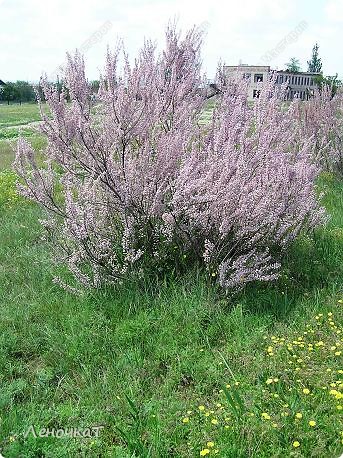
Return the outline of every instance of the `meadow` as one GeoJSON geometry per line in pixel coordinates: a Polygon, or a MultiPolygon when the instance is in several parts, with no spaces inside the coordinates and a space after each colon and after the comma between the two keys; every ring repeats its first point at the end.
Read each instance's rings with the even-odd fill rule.
{"type": "MultiPolygon", "coordinates": [[[[211,456],[239,458],[292,456],[297,457],[339,457],[343,450],[342,394],[343,242],[343,183],[330,173],[323,173],[318,182],[318,194],[324,192],[323,203],[331,217],[326,226],[316,230],[314,236],[300,238],[288,253],[281,278],[275,282],[263,285],[252,284],[236,295],[227,296],[214,285],[212,277],[195,268],[182,276],[148,277],[76,296],[51,283],[56,271],[47,244],[42,238],[43,230],[38,222],[42,210],[15,194],[15,176],[9,171],[16,141],[21,131],[18,126],[39,120],[35,104],[18,106],[0,106],[0,354],[0,451],[6,458],[61,457],[186,457],[211,456]],[[104,426],[99,437],[55,438],[45,432],[40,438],[26,433],[32,424],[36,430],[104,426]],[[15,134],[6,134],[15,125],[15,134]]],[[[44,146],[44,137],[29,128],[26,133],[37,150],[44,146]]]]}

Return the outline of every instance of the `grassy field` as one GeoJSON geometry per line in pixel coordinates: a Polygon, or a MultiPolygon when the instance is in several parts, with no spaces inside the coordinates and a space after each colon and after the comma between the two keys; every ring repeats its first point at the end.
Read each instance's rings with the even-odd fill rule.
{"type": "Polygon", "coordinates": [[[8,104],[0,104],[0,128],[6,127],[10,127],[28,124],[28,123],[38,121],[40,120],[40,115],[38,105],[35,103],[23,103],[22,105],[16,104],[6,105],[8,104]]]}
{"type": "Polygon", "coordinates": [[[28,126],[28,124],[40,121],[40,116],[38,106],[39,105],[26,103],[21,105],[17,104],[10,105],[0,104],[0,169],[9,169],[13,160],[17,140],[20,135],[29,138],[35,149],[41,149],[45,144],[45,138],[33,127],[28,126]]]}
{"type": "MultiPolygon", "coordinates": [[[[286,260],[282,277],[275,284],[250,286],[239,295],[228,299],[221,295],[202,272],[192,271],[183,277],[137,283],[126,283],[115,288],[74,297],[53,284],[54,268],[38,222],[40,209],[15,196],[13,176],[4,172],[0,177],[0,426],[0,451],[6,458],[61,457],[181,457],[216,456],[238,458],[252,457],[261,458],[286,456],[327,458],[338,457],[343,451],[342,395],[343,239],[343,183],[329,175],[323,176],[318,184],[319,190],[326,193],[324,203],[331,217],[326,227],[317,231],[313,237],[299,240],[286,260]],[[37,434],[43,428],[85,428],[104,426],[99,437],[36,437],[25,434],[32,424],[37,434]]],[[[0,166],[7,168],[10,156],[0,166]]]]}

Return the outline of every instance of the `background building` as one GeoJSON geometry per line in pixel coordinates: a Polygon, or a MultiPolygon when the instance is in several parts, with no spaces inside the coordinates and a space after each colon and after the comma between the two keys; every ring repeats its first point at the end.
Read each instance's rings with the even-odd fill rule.
{"type": "MultiPolygon", "coordinates": [[[[298,97],[302,100],[306,100],[311,97],[316,86],[315,77],[320,75],[320,73],[299,72],[293,73],[286,70],[277,71],[276,85],[280,85],[287,83],[287,91],[286,100],[293,100],[294,97],[298,97]]],[[[258,83],[266,81],[270,77],[271,71],[270,66],[252,66],[244,64],[241,64],[237,66],[225,66],[224,69],[228,76],[240,75],[249,81],[248,92],[248,100],[253,100],[259,96],[260,91],[258,83]]]]}

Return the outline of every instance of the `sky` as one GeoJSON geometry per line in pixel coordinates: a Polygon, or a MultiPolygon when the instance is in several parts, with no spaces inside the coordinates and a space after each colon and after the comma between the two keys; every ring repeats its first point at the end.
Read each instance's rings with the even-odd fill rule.
{"type": "Polygon", "coordinates": [[[343,0],[175,0],[0,0],[0,79],[6,81],[17,80],[38,81],[43,72],[53,76],[61,72],[57,69],[64,64],[66,51],[73,52],[76,48],[81,49],[85,57],[88,79],[97,79],[103,67],[107,45],[114,48],[119,40],[123,40],[130,57],[134,58],[145,37],[154,40],[161,49],[163,45],[165,27],[170,19],[176,19],[183,32],[194,25],[201,27],[205,34],[202,54],[203,70],[209,79],[213,79],[219,59],[229,65],[243,63],[252,65],[261,64],[269,65],[274,69],[282,69],[292,56],[300,60],[301,70],[307,70],[307,62],[311,55],[313,45],[318,42],[325,76],[337,74],[343,79],[343,0]]]}

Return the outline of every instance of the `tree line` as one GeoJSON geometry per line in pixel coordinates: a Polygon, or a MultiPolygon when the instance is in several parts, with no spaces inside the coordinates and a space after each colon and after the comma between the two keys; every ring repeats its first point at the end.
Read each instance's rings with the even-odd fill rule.
{"type": "MultiPolygon", "coordinates": [[[[15,82],[7,82],[4,86],[0,86],[0,102],[4,102],[8,104],[13,103],[24,103],[35,102],[37,98],[37,91],[40,97],[44,102],[44,95],[40,84],[31,84],[26,81],[19,81],[19,80],[15,82]]],[[[98,91],[99,85],[99,81],[96,80],[89,83],[94,93],[98,91]]],[[[59,90],[66,89],[63,80],[58,80],[55,84],[59,90]]]]}

